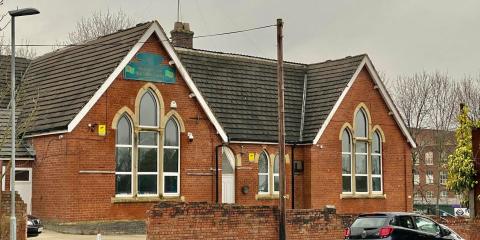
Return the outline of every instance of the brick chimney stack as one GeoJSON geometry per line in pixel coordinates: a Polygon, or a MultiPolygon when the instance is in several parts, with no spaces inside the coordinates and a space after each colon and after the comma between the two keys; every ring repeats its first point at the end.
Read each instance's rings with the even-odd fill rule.
{"type": "Polygon", "coordinates": [[[175,22],[174,27],[174,29],[170,32],[171,34],[172,44],[177,47],[189,48],[193,48],[193,38],[194,32],[190,30],[190,28],[189,23],[175,22]]]}

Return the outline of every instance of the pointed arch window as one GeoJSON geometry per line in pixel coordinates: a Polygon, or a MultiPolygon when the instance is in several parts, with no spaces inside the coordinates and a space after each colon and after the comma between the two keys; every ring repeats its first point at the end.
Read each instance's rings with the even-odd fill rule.
{"type": "Polygon", "coordinates": [[[123,107],[115,117],[114,128],[116,132],[116,169],[115,173],[116,185],[115,191],[117,197],[149,197],[170,196],[180,196],[180,132],[184,132],[184,124],[179,114],[174,109],[165,115],[163,115],[163,101],[159,91],[151,84],[146,84],[151,86],[142,88],[136,100],[136,108],[134,113],[127,108],[129,107],[123,107]],[[161,121],[164,117],[166,121],[161,121]]]}
{"type": "Polygon", "coordinates": [[[163,187],[165,195],[178,195],[180,190],[180,156],[180,137],[180,133],[177,121],[174,117],[171,117],[166,124],[165,130],[164,141],[163,177],[163,187]]]}
{"type": "Polygon", "coordinates": [[[383,156],[382,148],[383,136],[379,127],[375,127],[371,130],[369,115],[367,111],[364,107],[360,107],[354,114],[353,124],[354,123],[353,132],[351,127],[342,128],[341,136],[342,176],[342,193],[347,194],[357,194],[361,195],[372,194],[379,194],[383,193],[383,173],[382,166],[383,156]]]}
{"type": "Polygon", "coordinates": [[[351,193],[352,191],[351,186],[352,188],[352,168],[351,170],[352,164],[352,145],[351,136],[350,132],[346,129],[345,128],[342,134],[342,191],[345,193],[351,193]]]}
{"type": "Polygon", "coordinates": [[[279,157],[278,153],[275,157],[273,167],[273,191],[274,193],[278,193],[279,191],[279,157]]]}
{"type": "Polygon", "coordinates": [[[115,182],[116,187],[115,189],[116,195],[132,195],[132,166],[133,137],[132,124],[130,118],[124,114],[118,121],[117,125],[116,138],[116,152],[115,157],[116,159],[115,176],[116,181],[115,182]]]}
{"type": "Polygon", "coordinates": [[[152,91],[153,90],[149,90],[145,92],[141,98],[139,108],[139,123],[141,127],[158,127],[159,118],[158,117],[158,106],[156,98],[152,91]]]}
{"type": "Polygon", "coordinates": [[[372,178],[372,192],[382,192],[383,187],[382,184],[382,142],[380,133],[376,130],[373,135],[372,142],[371,160],[372,164],[372,168],[371,172],[372,178]]]}
{"type": "Polygon", "coordinates": [[[261,193],[268,193],[270,192],[269,187],[269,178],[270,169],[269,158],[266,152],[262,151],[260,154],[258,162],[258,181],[259,179],[258,186],[258,192],[261,193]]]}
{"type": "Polygon", "coordinates": [[[137,142],[138,156],[137,183],[138,195],[156,195],[158,192],[158,174],[159,142],[159,132],[154,128],[158,128],[158,123],[159,119],[158,114],[158,102],[153,92],[150,89],[141,96],[139,107],[139,124],[140,130],[138,133],[138,144],[137,142]]]}

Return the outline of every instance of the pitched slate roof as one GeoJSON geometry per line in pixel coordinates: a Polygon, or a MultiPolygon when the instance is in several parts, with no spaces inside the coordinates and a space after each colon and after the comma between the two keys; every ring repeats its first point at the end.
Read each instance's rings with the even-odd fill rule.
{"type": "MultiPolygon", "coordinates": [[[[0,109],[6,109],[10,101],[10,87],[9,89],[11,78],[10,80],[11,64],[11,56],[0,55],[0,109]]],[[[16,84],[19,85],[23,75],[28,67],[30,60],[26,59],[27,58],[16,57],[15,76],[16,80],[16,84]]]]}
{"type": "MultiPolygon", "coordinates": [[[[11,142],[9,126],[10,124],[10,111],[5,109],[0,109],[0,158],[5,158],[10,159],[11,153],[11,142]]],[[[16,158],[32,158],[34,154],[32,151],[30,151],[24,141],[19,141],[16,145],[16,158]]],[[[17,119],[18,122],[18,116],[17,119]]]]}
{"type": "MultiPolygon", "coordinates": [[[[224,54],[200,50],[175,48],[191,77],[212,109],[216,117],[227,133],[230,141],[252,140],[257,141],[274,141],[278,138],[277,131],[277,69],[276,62],[268,59],[245,57],[238,55],[224,54]]],[[[286,63],[284,67],[285,71],[285,109],[286,141],[292,142],[298,140],[301,118],[303,90],[303,82],[306,66],[302,64],[286,63]]]]}
{"type": "Polygon", "coordinates": [[[328,115],[332,110],[335,104],[358,68],[361,62],[367,55],[359,55],[357,56],[349,57],[308,65],[307,78],[307,87],[304,130],[303,131],[303,141],[310,142],[314,139],[320,128],[325,121],[328,115]]]}
{"type": "MultiPolygon", "coordinates": [[[[276,60],[233,54],[221,53],[202,50],[177,48],[173,50],[167,41],[165,46],[191,90],[201,95],[198,100],[224,141],[235,141],[272,142],[277,141],[277,97],[276,60]],[[177,54],[182,60],[178,61],[177,54]]],[[[138,48],[137,44],[147,31],[153,30],[161,39],[167,39],[158,22],[150,22],[117,32],[80,45],[68,47],[45,55],[33,60],[23,79],[24,88],[29,95],[19,105],[23,108],[22,117],[32,111],[32,99],[38,96],[35,122],[28,134],[33,134],[66,130],[70,131],[69,124],[80,119],[112,81],[112,73],[118,73],[118,68],[134,53],[127,54],[133,49],[138,48]]],[[[322,63],[308,64],[285,62],[284,67],[285,81],[286,141],[292,143],[313,143],[319,135],[335,105],[341,98],[343,92],[348,89],[347,84],[364,62],[370,69],[374,69],[366,54],[322,63]]]]}
{"type": "MultiPolygon", "coordinates": [[[[204,96],[227,133],[230,141],[257,141],[274,142],[278,139],[277,130],[277,85],[276,60],[230,54],[181,48],[176,48],[182,62],[204,96]]],[[[313,64],[286,63],[284,67],[285,80],[286,142],[312,142],[334,105],[366,55],[360,55],[336,60],[313,64]],[[304,128],[302,140],[300,140],[302,109],[305,76],[307,81],[304,128]]]]}
{"type": "Polygon", "coordinates": [[[33,60],[24,78],[25,90],[29,94],[20,104],[23,108],[22,117],[32,111],[33,107],[32,100],[38,96],[35,122],[28,134],[66,130],[72,120],[124,58],[153,22],[140,24],[135,27],[119,31],[82,44],[68,47],[47,54],[33,60]]]}

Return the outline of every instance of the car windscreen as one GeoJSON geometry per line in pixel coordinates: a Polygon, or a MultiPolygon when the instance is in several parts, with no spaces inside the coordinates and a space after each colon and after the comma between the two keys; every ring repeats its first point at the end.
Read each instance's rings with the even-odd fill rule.
{"type": "Polygon", "coordinates": [[[353,228],[378,228],[382,227],[386,224],[387,218],[386,216],[364,216],[366,217],[361,217],[357,218],[353,224],[350,226],[353,228]]]}

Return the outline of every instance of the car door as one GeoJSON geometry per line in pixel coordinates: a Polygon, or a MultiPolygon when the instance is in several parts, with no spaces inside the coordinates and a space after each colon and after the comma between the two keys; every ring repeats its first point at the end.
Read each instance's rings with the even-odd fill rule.
{"type": "Polygon", "coordinates": [[[394,217],[392,223],[391,221],[391,225],[396,226],[396,229],[393,234],[393,238],[396,239],[402,240],[421,239],[425,239],[423,235],[425,235],[424,234],[416,230],[415,224],[414,224],[412,216],[408,215],[400,215],[394,217]]]}
{"type": "Polygon", "coordinates": [[[441,231],[441,227],[435,222],[434,221],[424,217],[419,216],[415,216],[414,219],[415,224],[418,234],[421,234],[421,238],[427,240],[443,239],[447,239],[440,236],[441,231]]]}

